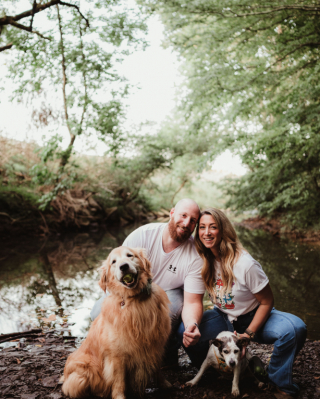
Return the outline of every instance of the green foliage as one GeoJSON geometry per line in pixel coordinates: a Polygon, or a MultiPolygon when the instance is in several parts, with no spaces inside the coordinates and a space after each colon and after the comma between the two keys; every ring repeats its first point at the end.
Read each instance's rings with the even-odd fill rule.
{"type": "Polygon", "coordinates": [[[160,14],[166,27],[168,43],[174,46],[185,61],[184,68],[187,84],[186,95],[180,106],[184,112],[189,135],[193,135],[201,141],[205,135],[209,143],[206,152],[207,161],[228,148],[240,155],[244,163],[249,166],[250,173],[238,181],[224,184],[228,193],[233,195],[230,204],[239,211],[256,208],[263,214],[272,215],[285,214],[294,225],[312,225],[319,216],[320,202],[319,192],[320,188],[320,149],[318,135],[320,124],[319,46],[320,41],[319,24],[320,9],[318,3],[291,0],[287,1],[271,2],[200,0],[191,1],[177,0],[147,1],[143,3],[160,14]]]}
{"type": "Polygon", "coordinates": [[[47,143],[42,147],[35,150],[40,155],[40,162],[33,165],[29,172],[33,182],[37,186],[44,186],[51,187],[51,190],[44,193],[38,200],[40,210],[44,210],[49,207],[51,201],[55,199],[58,194],[64,195],[65,191],[72,188],[76,182],[80,182],[82,179],[77,173],[78,164],[72,159],[67,165],[61,166],[58,161],[65,157],[65,153],[70,149],[62,150],[60,146],[62,140],[61,136],[56,135],[50,138],[47,143]]]}
{"type": "MultiPolygon", "coordinates": [[[[125,79],[116,72],[116,65],[131,51],[139,47],[145,48],[146,43],[143,36],[146,29],[145,18],[137,7],[131,10],[119,0],[112,1],[104,0],[94,1],[89,0],[81,2],[81,10],[87,10],[83,13],[79,10],[80,2],[66,3],[52,6],[42,11],[42,23],[38,14],[23,19],[24,26],[29,26],[32,20],[33,31],[29,32],[16,25],[5,25],[0,32],[2,41],[14,43],[8,57],[8,79],[15,83],[12,99],[19,101],[42,99],[44,104],[40,110],[34,109],[33,118],[39,126],[51,124],[56,126],[66,125],[70,136],[69,146],[63,151],[60,147],[62,136],[57,134],[49,140],[39,153],[41,162],[33,167],[30,172],[36,185],[51,186],[51,191],[44,194],[40,201],[42,209],[46,208],[54,198],[80,181],[76,171],[77,165],[72,163],[73,145],[79,135],[95,136],[107,143],[111,154],[117,154],[124,135],[122,125],[124,118],[124,108],[121,100],[127,95],[129,87],[125,79]]],[[[18,1],[12,4],[5,2],[0,8],[0,13],[4,15],[14,15],[20,13],[23,2],[18,1]]]]}

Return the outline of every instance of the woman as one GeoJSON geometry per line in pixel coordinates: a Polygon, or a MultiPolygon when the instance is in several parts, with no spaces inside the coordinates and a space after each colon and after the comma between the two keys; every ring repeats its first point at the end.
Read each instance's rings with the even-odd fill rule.
{"type": "Polygon", "coordinates": [[[207,340],[215,337],[222,331],[235,331],[239,337],[246,337],[260,343],[274,344],[274,348],[268,369],[269,380],[277,387],[279,392],[288,395],[296,394],[299,389],[292,379],[292,368],[295,357],[304,344],[306,337],[306,327],[302,320],[291,314],[281,312],[273,308],[273,294],[267,277],[260,266],[242,246],[230,221],[222,211],[214,208],[208,208],[201,213],[195,236],[196,247],[200,255],[204,260],[202,275],[210,297],[214,305],[214,309],[205,312],[200,326],[201,342],[194,347],[188,348],[187,352],[192,360],[199,366],[200,357],[204,355],[199,347],[202,341],[204,347],[207,340]]]}

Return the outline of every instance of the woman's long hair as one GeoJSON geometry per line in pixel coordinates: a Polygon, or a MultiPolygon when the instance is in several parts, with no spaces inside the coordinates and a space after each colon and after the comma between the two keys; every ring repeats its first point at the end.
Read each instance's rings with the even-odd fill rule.
{"type": "Polygon", "coordinates": [[[225,214],[221,210],[214,208],[208,208],[201,212],[199,222],[196,229],[195,242],[196,248],[199,254],[204,259],[204,264],[202,268],[202,275],[207,291],[215,303],[217,294],[214,289],[215,285],[215,264],[214,266],[215,257],[211,250],[205,247],[202,243],[199,237],[199,232],[200,220],[203,215],[211,215],[216,223],[221,235],[220,249],[219,250],[221,261],[221,274],[223,286],[219,293],[219,296],[231,292],[233,282],[235,278],[233,271],[234,264],[236,263],[240,255],[244,249],[238,238],[235,230],[232,224],[225,214]]]}

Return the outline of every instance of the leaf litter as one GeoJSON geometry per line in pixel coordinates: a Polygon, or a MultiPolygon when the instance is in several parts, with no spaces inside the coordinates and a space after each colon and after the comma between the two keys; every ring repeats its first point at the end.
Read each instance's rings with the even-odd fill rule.
{"type": "MultiPolygon", "coordinates": [[[[67,357],[76,349],[80,342],[78,338],[67,335],[62,331],[56,330],[52,331],[44,331],[32,336],[13,341],[15,346],[0,347],[0,385],[1,399],[38,399],[62,399],[67,397],[62,393],[59,379],[62,374],[67,357]]],[[[221,378],[212,368],[206,372],[196,387],[191,387],[184,385],[197,374],[197,369],[192,365],[184,350],[179,349],[179,366],[163,370],[164,377],[173,385],[173,389],[165,392],[159,389],[151,382],[148,386],[145,393],[145,399],[163,399],[164,395],[168,399],[182,398],[187,399],[231,399],[231,381],[221,378]]],[[[294,381],[300,386],[301,390],[296,399],[315,399],[320,397],[320,341],[308,340],[295,361],[293,372],[294,381]]],[[[281,399],[278,393],[273,388],[266,386],[260,389],[250,377],[240,381],[241,398],[281,399]]],[[[257,354],[267,365],[272,353],[272,345],[263,345],[251,343],[250,348],[253,354],[257,354]]],[[[134,397],[128,394],[127,399],[134,397]]]]}

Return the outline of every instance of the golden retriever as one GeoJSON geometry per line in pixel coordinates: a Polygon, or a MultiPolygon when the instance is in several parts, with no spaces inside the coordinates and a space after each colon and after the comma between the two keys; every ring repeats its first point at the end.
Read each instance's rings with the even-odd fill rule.
{"type": "Polygon", "coordinates": [[[165,292],[151,281],[150,263],[146,257],[143,249],[134,249],[122,246],[113,250],[101,267],[101,276],[99,284],[102,289],[110,293],[103,302],[101,312],[92,324],[85,340],[79,348],[68,357],[64,370],[64,382],[62,388],[63,393],[73,398],[79,398],[94,395],[106,397],[110,395],[114,399],[125,399],[125,391],[132,390],[142,395],[151,376],[159,376],[162,387],[170,387],[169,383],[158,374],[167,339],[170,333],[171,325],[169,314],[169,301],[165,292]]]}

